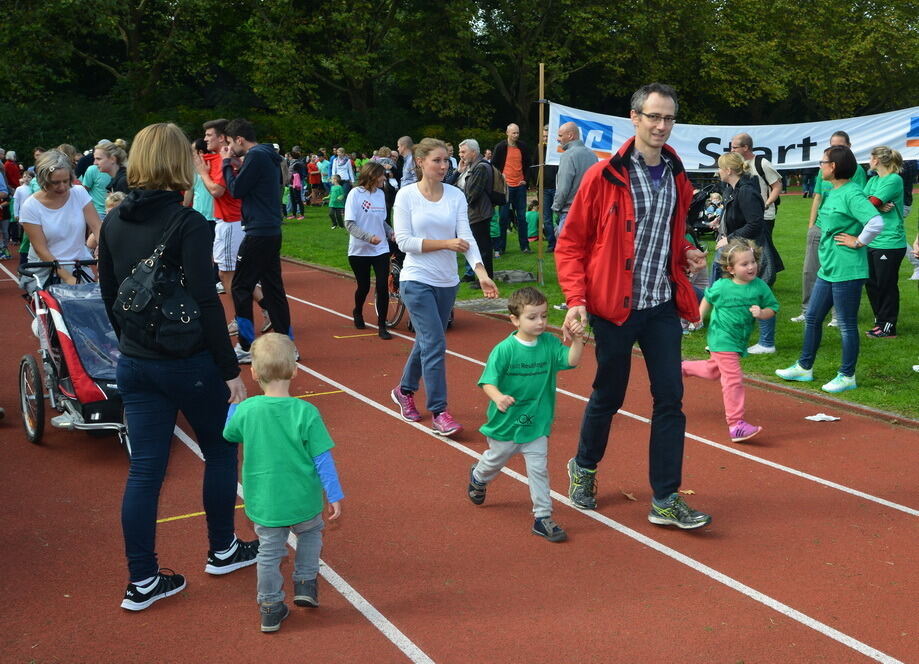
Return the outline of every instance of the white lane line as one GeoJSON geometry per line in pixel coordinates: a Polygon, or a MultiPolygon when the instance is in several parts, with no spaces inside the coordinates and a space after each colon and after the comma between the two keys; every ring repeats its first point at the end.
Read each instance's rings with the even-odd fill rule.
{"type": "MultiPolygon", "coordinates": [[[[552,490],[551,495],[558,502],[644,545],[781,614],[876,661],[886,664],[903,664],[900,661],[878,650],[755,589],[610,518],[591,509],[586,511],[575,508],[567,497],[552,490]]],[[[299,369],[339,389],[365,404],[400,421],[404,422],[397,412],[342,384],[329,377],[298,363],[299,369]]],[[[429,428],[418,423],[406,423],[457,450],[477,459],[481,458],[480,454],[465,445],[436,434],[429,428]]],[[[528,486],[527,477],[504,467],[501,472],[528,486]]]]}
{"type": "MultiPolygon", "coordinates": [[[[919,518],[919,509],[900,504],[805,472],[749,453],[687,432],[685,437],[711,447],[801,478],[884,506],[919,518]]],[[[287,294],[287,298],[349,320],[351,316],[317,304],[287,294]]],[[[483,367],[485,362],[447,349],[448,354],[483,367]]],[[[650,425],[649,418],[621,409],[617,413],[633,419],[650,425]]],[[[586,397],[557,387],[557,392],[577,400],[588,402],[586,397]]],[[[390,329],[391,334],[413,342],[414,338],[390,329]]],[[[368,322],[368,326],[376,327],[368,322]]]]}
{"type": "Polygon", "coordinates": [[[6,266],[0,263],[0,269],[9,276],[10,280],[18,284],[18,279],[15,274],[10,271],[6,266]]]}
{"type": "MultiPolygon", "coordinates": [[[[435,664],[435,662],[372,605],[352,586],[336,572],[324,561],[320,559],[320,575],[350,603],[379,631],[401,651],[414,664],[435,664]]],[[[180,428],[176,426],[173,433],[197,456],[203,461],[204,457],[197,443],[180,428]]],[[[288,545],[296,551],[297,545],[296,537],[291,533],[288,539],[288,545]]],[[[243,495],[242,485],[237,483],[237,493],[242,499],[243,495]]]]}

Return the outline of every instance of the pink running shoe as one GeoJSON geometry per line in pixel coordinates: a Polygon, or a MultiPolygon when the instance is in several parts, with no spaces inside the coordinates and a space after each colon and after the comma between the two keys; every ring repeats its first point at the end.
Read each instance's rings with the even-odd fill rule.
{"type": "Polygon", "coordinates": [[[462,427],[446,410],[434,418],[432,428],[435,433],[444,436],[450,436],[461,431],[462,427]]]}
{"type": "Polygon", "coordinates": [[[732,442],[741,442],[750,439],[762,431],[762,427],[752,425],[741,419],[737,424],[729,429],[732,442]]]}
{"type": "Polygon", "coordinates": [[[397,404],[400,410],[401,417],[406,421],[411,422],[419,422],[422,418],[416,407],[413,395],[408,395],[403,393],[398,385],[397,387],[392,390],[391,395],[392,400],[397,404]]]}

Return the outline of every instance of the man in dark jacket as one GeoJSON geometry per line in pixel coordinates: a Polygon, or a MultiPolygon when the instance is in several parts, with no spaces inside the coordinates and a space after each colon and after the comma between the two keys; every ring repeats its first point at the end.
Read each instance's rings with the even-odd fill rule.
{"type": "Polygon", "coordinates": [[[495,246],[496,257],[506,250],[506,235],[512,209],[515,217],[520,249],[524,253],[530,253],[525,215],[527,204],[527,177],[533,162],[531,149],[523,141],[519,140],[520,130],[517,124],[512,123],[507,126],[506,134],[507,139],[497,144],[494,149],[493,166],[503,173],[507,184],[507,204],[502,206],[500,214],[500,235],[495,246]]]}
{"type": "Polygon", "coordinates": [[[281,237],[281,156],[269,144],[257,144],[253,125],[244,119],[235,119],[228,123],[225,132],[231,143],[221,150],[224,180],[231,195],[242,200],[242,225],[245,235],[239,250],[232,286],[232,294],[238,328],[237,358],[240,363],[251,363],[250,347],[255,335],[253,320],[253,292],[257,284],[261,283],[263,298],[260,304],[267,311],[275,331],[293,337],[287,300],[282,278],[280,259],[281,237]],[[238,160],[246,157],[240,168],[238,160]]]}
{"type": "MultiPolygon", "coordinates": [[[[489,277],[493,279],[493,253],[490,229],[490,224],[494,209],[489,196],[492,180],[492,167],[481,156],[479,143],[474,139],[466,139],[459,144],[460,162],[451,182],[464,191],[467,202],[470,227],[489,277]]],[[[478,280],[469,281],[474,289],[478,285],[478,280]]]]}

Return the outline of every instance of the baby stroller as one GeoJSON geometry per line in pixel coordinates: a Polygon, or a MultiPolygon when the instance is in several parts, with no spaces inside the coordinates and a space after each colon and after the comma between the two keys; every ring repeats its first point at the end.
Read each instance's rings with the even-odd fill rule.
{"type": "Polygon", "coordinates": [[[705,213],[706,204],[712,193],[722,193],[721,183],[712,183],[700,189],[693,195],[687,215],[686,224],[686,231],[691,234],[694,243],[698,248],[703,249],[701,242],[705,236],[714,237],[718,231],[710,226],[711,219],[705,213]]]}
{"type": "Polygon", "coordinates": [[[39,341],[38,360],[31,354],[24,355],[20,362],[19,381],[21,411],[27,440],[36,444],[41,442],[45,426],[45,389],[49,406],[60,414],[51,419],[52,426],[63,429],[114,433],[130,457],[130,444],[124,420],[122,401],[117,390],[115,370],[119,354],[117,338],[105,312],[99,287],[86,267],[95,264],[95,259],[86,261],[31,262],[21,265],[19,269],[26,292],[27,309],[32,316],[32,330],[39,341]],[[61,284],[56,270],[62,265],[72,266],[77,285],[61,284]]]}
{"type": "MultiPolygon", "coordinates": [[[[393,328],[399,324],[407,309],[400,292],[400,274],[405,254],[397,249],[394,243],[391,243],[390,272],[388,280],[389,294],[389,303],[386,322],[388,328],[393,328]]],[[[452,327],[454,322],[454,309],[451,310],[447,325],[448,329],[452,327]]],[[[407,328],[410,333],[414,331],[410,316],[407,322],[407,328]]]]}

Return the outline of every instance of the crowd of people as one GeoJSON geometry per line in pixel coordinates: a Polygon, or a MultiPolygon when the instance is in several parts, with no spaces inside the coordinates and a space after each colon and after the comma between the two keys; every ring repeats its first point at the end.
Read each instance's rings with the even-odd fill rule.
{"type": "MultiPolygon", "coordinates": [[[[782,309],[771,289],[784,265],[773,242],[782,185],[778,171],[754,153],[752,136],[738,133],[718,162],[719,184],[699,210],[716,239],[712,265],[687,229],[687,216],[697,192],[678,155],[667,143],[680,107],[673,87],[655,83],[636,90],[629,109],[634,132],[611,159],[598,161],[572,121],[559,126],[560,164],[544,169],[544,217],[527,202],[540,160],[513,122],[492,150],[469,137],[454,147],[438,139],[399,137],[395,146],[359,156],[338,146],[313,152],[258,142],[253,125],[244,119],[207,121],[192,141],[173,123],[144,127],[130,142],[102,140],[84,155],[69,145],[33,150],[34,165],[24,170],[14,152],[7,152],[0,178],[4,259],[15,245],[23,261],[49,262],[49,278],[73,282],[67,261],[97,259],[101,297],[120,344],[117,377],[133,451],[121,511],[129,580],[121,606],[136,612],[187,587],[185,576],[159,566],[155,546],[157,502],[168,464],[170,442],[179,411],[188,419],[204,456],[204,500],[209,546],[204,571],[220,576],[257,563],[260,630],[274,632],[289,614],[279,568],[290,532],[299,540],[293,574],[294,604],[316,607],[325,493],[330,519],[338,518],[344,496],[331,454],[334,443],[315,407],[289,395],[299,359],[281,269],[282,224],[304,218],[305,207],[327,205],[332,227],[348,231],[347,256],[355,278],[353,325],[365,329],[364,307],[374,285],[378,336],[385,341],[390,260],[401,260],[400,287],[416,336],[391,398],[406,422],[423,421],[415,396],[423,386],[433,432],[450,437],[464,428],[449,409],[445,334],[459,286],[457,253],[465,257],[467,279],[487,298],[497,298],[493,262],[508,250],[506,236],[514,224],[519,252],[528,253],[541,222],[564,295],[563,341],[547,333],[548,301],[535,287],[518,289],[508,299],[513,332],[492,350],[478,383],[489,400],[487,422],[479,428],[490,447],[469,471],[467,497],[480,506],[501,468],[518,452],[525,456],[533,507],[532,532],[554,543],[568,538],[552,517],[547,468],[557,372],[578,366],[589,328],[595,340],[597,367],[574,455],[567,462],[570,501],[580,509],[596,509],[598,466],[606,455],[613,421],[629,386],[633,345],[641,347],[650,382],[650,523],[689,530],[709,525],[712,516],[690,507],[680,493],[686,421],[682,403],[685,376],[721,381],[729,438],[744,442],[763,430],[745,419],[742,357],[775,352],[775,319],[782,309]],[[181,345],[161,330],[136,325],[116,305],[136,265],[155,258],[169,264],[190,298],[181,310],[181,345]],[[234,527],[238,442],[246,446],[242,472],[248,514],[259,540],[239,541],[234,527]],[[707,319],[708,360],[682,361],[681,339],[707,319]],[[250,399],[239,369],[245,363],[264,394],[250,399]],[[233,316],[227,321],[219,293],[230,293],[233,316]],[[758,341],[747,345],[758,324],[758,341]],[[257,332],[255,303],[262,312],[257,332]]],[[[913,260],[919,280],[919,236],[909,247],[904,224],[911,204],[915,167],[886,145],[873,148],[868,172],[857,163],[845,132],[836,132],[821,157],[806,242],[801,313],[790,320],[804,324],[802,350],[795,365],[775,372],[786,381],[810,381],[829,312],[843,339],[839,373],[822,387],[832,394],[855,388],[860,336],[856,322],[862,288],[866,288],[876,322],[867,337],[895,338],[899,311],[899,267],[905,256],[913,260]]]]}

